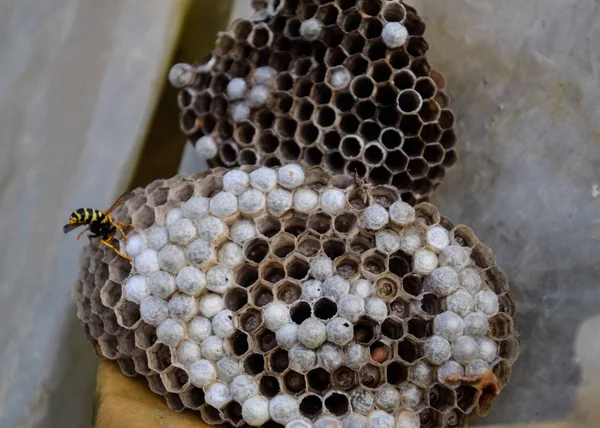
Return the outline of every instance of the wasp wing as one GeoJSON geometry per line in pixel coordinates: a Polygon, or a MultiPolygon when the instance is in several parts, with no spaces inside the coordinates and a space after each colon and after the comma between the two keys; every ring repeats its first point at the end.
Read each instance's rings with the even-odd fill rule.
{"type": "Polygon", "coordinates": [[[127,192],[120,196],[107,211],[104,212],[104,214],[109,214],[126,201],[134,196],[134,192],[127,192]]]}
{"type": "Polygon", "coordinates": [[[85,225],[83,224],[68,224],[63,227],[63,231],[65,234],[70,232],[79,227],[85,225]]]}

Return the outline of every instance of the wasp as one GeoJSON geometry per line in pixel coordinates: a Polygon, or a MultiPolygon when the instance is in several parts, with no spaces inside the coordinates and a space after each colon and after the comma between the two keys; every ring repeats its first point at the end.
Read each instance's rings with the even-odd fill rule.
{"type": "Polygon", "coordinates": [[[69,219],[69,223],[62,228],[65,234],[70,232],[78,227],[88,225],[77,237],[78,241],[86,231],[92,232],[87,236],[91,244],[93,238],[101,237],[101,243],[112,249],[121,257],[131,261],[130,257],[122,253],[110,243],[118,230],[125,241],[127,236],[123,228],[134,228],[131,224],[112,221],[111,214],[115,209],[133,196],[133,192],[128,192],[119,197],[108,210],[103,212],[99,210],[88,208],[80,208],[72,212],[69,219]]]}

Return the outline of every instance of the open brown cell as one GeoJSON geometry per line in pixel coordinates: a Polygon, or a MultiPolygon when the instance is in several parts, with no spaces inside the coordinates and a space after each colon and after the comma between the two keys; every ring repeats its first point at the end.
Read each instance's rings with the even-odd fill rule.
{"type": "Polygon", "coordinates": [[[263,372],[265,368],[264,359],[263,355],[257,354],[252,354],[247,356],[244,362],[244,369],[248,375],[257,375],[263,372]]]}
{"type": "Polygon", "coordinates": [[[273,294],[270,288],[263,284],[259,284],[253,288],[251,295],[252,301],[256,307],[261,307],[265,306],[273,300],[273,294]]]}
{"type": "Polygon", "coordinates": [[[243,330],[249,333],[251,333],[260,327],[262,323],[262,316],[261,311],[253,308],[248,308],[240,317],[240,325],[243,330]]]}
{"type": "Polygon", "coordinates": [[[371,364],[367,364],[361,368],[358,375],[359,379],[359,383],[364,387],[374,389],[378,387],[383,383],[385,379],[382,373],[382,368],[371,364]]]}
{"type": "Polygon", "coordinates": [[[245,354],[249,349],[249,339],[247,335],[241,331],[236,331],[233,335],[229,340],[231,348],[233,354],[237,356],[241,356],[245,354]]]}
{"type": "Polygon", "coordinates": [[[374,338],[376,333],[376,329],[375,325],[372,321],[368,319],[363,317],[356,322],[354,326],[354,340],[359,343],[365,345],[369,344],[374,338]]]}
{"type": "Polygon", "coordinates": [[[307,319],[311,317],[312,311],[310,304],[304,301],[300,301],[293,305],[290,310],[290,316],[293,322],[299,325],[307,319]]]}
{"type": "Polygon", "coordinates": [[[283,377],[284,382],[284,386],[287,391],[292,394],[298,394],[303,393],[306,389],[306,383],[304,375],[303,375],[292,370],[289,370],[283,377]]]}
{"type": "Polygon", "coordinates": [[[269,358],[270,362],[270,366],[271,370],[277,373],[282,373],[289,367],[288,351],[283,349],[278,349],[272,353],[269,358]]]}
{"type": "Polygon", "coordinates": [[[301,292],[301,287],[297,284],[289,281],[277,287],[277,296],[278,300],[282,301],[287,304],[291,304],[300,298],[301,292]]]}
{"type": "Polygon", "coordinates": [[[434,428],[441,427],[443,422],[443,416],[438,410],[428,408],[423,410],[419,413],[420,425],[421,428],[434,428]]]}
{"type": "Polygon", "coordinates": [[[259,389],[262,395],[268,398],[272,398],[277,395],[280,391],[280,386],[277,377],[273,376],[263,376],[260,380],[259,385],[259,389]]]}
{"type": "Polygon", "coordinates": [[[237,311],[247,304],[248,300],[248,293],[246,289],[239,287],[235,287],[227,292],[225,296],[224,301],[226,308],[232,311],[237,311]]]}
{"type": "Polygon", "coordinates": [[[402,340],[397,343],[397,354],[399,358],[408,363],[413,363],[424,355],[424,351],[422,343],[414,341],[410,336],[402,340]]]}
{"type": "Polygon", "coordinates": [[[323,403],[320,397],[316,395],[311,395],[306,396],[301,399],[299,407],[300,413],[305,417],[311,419],[316,419],[322,412],[323,403]]]}
{"type": "Polygon", "coordinates": [[[327,371],[322,368],[317,368],[308,372],[307,376],[308,386],[312,389],[321,393],[329,388],[331,381],[330,375],[327,371]]]}
{"type": "Polygon", "coordinates": [[[258,270],[256,267],[249,264],[245,264],[238,268],[237,268],[234,274],[235,276],[235,282],[239,285],[246,288],[252,286],[258,279],[258,270]]]}

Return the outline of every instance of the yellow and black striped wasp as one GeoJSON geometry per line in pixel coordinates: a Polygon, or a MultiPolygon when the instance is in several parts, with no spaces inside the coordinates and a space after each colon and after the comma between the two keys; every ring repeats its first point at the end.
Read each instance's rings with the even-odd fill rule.
{"type": "Polygon", "coordinates": [[[123,229],[128,227],[133,228],[134,226],[130,224],[113,221],[110,214],[119,206],[134,195],[133,192],[128,192],[119,197],[108,210],[103,212],[95,209],[87,208],[81,208],[72,212],[69,219],[69,223],[63,227],[64,233],[68,233],[81,226],[89,226],[77,236],[78,241],[84,233],[89,230],[91,233],[87,235],[91,244],[92,238],[101,237],[101,243],[111,248],[120,256],[131,261],[130,257],[122,253],[110,243],[118,230],[121,234],[124,240],[127,240],[127,236],[123,229]]]}

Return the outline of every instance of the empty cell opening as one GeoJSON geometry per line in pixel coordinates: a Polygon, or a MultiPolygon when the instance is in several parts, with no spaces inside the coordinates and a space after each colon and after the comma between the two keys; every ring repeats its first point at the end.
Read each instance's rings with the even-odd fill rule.
{"type": "Polygon", "coordinates": [[[281,162],[278,158],[274,156],[272,156],[264,158],[263,163],[264,166],[267,167],[274,167],[281,166],[281,162]]]}
{"type": "Polygon", "coordinates": [[[415,112],[420,109],[422,104],[422,100],[418,92],[411,89],[407,89],[402,91],[398,97],[398,101],[399,107],[402,112],[406,114],[415,112]]]}
{"type": "Polygon", "coordinates": [[[322,392],[326,390],[330,385],[330,376],[328,372],[321,368],[317,368],[308,372],[307,378],[309,387],[317,391],[322,392]]]}
{"type": "Polygon", "coordinates": [[[265,267],[262,274],[265,280],[273,284],[278,282],[285,278],[285,271],[282,265],[275,263],[271,263],[265,267]]]}
{"type": "Polygon", "coordinates": [[[419,339],[422,339],[432,334],[432,329],[430,323],[422,319],[418,318],[414,318],[408,321],[408,333],[414,336],[419,339]]]}
{"type": "Polygon", "coordinates": [[[290,310],[290,315],[293,322],[299,325],[304,321],[310,317],[312,312],[310,305],[306,302],[302,301],[295,304],[290,310]]]}
{"type": "Polygon", "coordinates": [[[414,136],[418,135],[422,125],[422,123],[418,115],[406,115],[401,118],[400,124],[400,129],[404,134],[406,136],[414,136]]]}
{"type": "Polygon", "coordinates": [[[168,375],[168,381],[172,390],[178,391],[182,389],[182,387],[186,385],[189,379],[188,375],[186,371],[178,367],[174,367],[168,375]]]}
{"type": "Polygon", "coordinates": [[[380,13],[382,5],[380,0],[360,0],[358,4],[358,9],[365,14],[372,16],[376,16],[380,13]]]}
{"type": "Polygon", "coordinates": [[[285,24],[284,33],[285,35],[291,38],[296,38],[300,37],[300,31],[301,21],[298,19],[293,18],[288,20],[286,26],[285,24]]]}
{"type": "Polygon", "coordinates": [[[453,127],[455,122],[455,117],[452,111],[450,110],[445,109],[441,111],[439,119],[439,125],[440,125],[442,129],[448,129],[453,127]]]}
{"type": "Polygon", "coordinates": [[[410,340],[404,340],[399,342],[398,343],[397,348],[398,356],[407,362],[411,363],[423,356],[423,350],[421,346],[415,343],[410,340]]]}
{"type": "Polygon", "coordinates": [[[439,141],[442,135],[442,131],[438,124],[427,124],[423,126],[423,127],[420,133],[421,138],[427,143],[430,143],[439,141]]]}
{"type": "MultiPolygon", "coordinates": [[[[410,64],[410,57],[406,51],[402,47],[392,52],[389,57],[389,62],[392,67],[397,70],[402,70],[410,64]]],[[[413,85],[415,77],[412,72],[411,74],[413,78],[413,85]]],[[[399,73],[399,74],[404,72],[404,70],[399,73]]],[[[397,80],[395,76],[394,81],[397,80]]],[[[400,87],[399,87],[399,89],[405,89],[400,87]]],[[[409,72],[407,69],[405,72],[409,72]]]]}
{"type": "Polygon", "coordinates": [[[294,80],[293,76],[289,73],[288,72],[284,72],[284,73],[279,74],[276,79],[276,86],[278,90],[283,91],[287,91],[291,90],[294,84],[294,80]]]}
{"type": "Polygon", "coordinates": [[[300,259],[296,259],[287,265],[287,274],[292,278],[302,280],[308,275],[309,265],[307,261],[300,259]]]}
{"type": "Polygon", "coordinates": [[[390,272],[396,275],[401,278],[403,277],[412,271],[412,264],[413,260],[411,256],[405,253],[398,251],[391,256],[390,263],[390,272]]]}
{"type": "Polygon", "coordinates": [[[280,349],[271,354],[270,360],[270,365],[272,370],[278,373],[281,373],[287,369],[289,365],[289,361],[288,354],[287,350],[280,349]]]}
{"type": "Polygon", "coordinates": [[[294,251],[295,247],[294,239],[290,236],[286,235],[281,235],[276,237],[272,243],[272,249],[275,256],[278,257],[283,258],[289,254],[294,251]]]}
{"type": "MultiPolygon", "coordinates": [[[[270,66],[279,72],[285,72],[289,67],[292,57],[288,52],[279,52],[273,53],[270,59],[270,66]]],[[[277,84],[277,88],[280,90],[288,90],[292,87],[293,83],[293,77],[290,75],[287,76],[291,79],[289,84],[277,84]],[[288,89],[281,89],[285,87],[288,89]]]]}
{"type": "Polygon", "coordinates": [[[328,67],[335,67],[341,65],[346,60],[346,55],[339,45],[335,47],[328,49],[325,56],[325,62],[328,67]]]}
{"type": "Polygon", "coordinates": [[[313,83],[309,78],[305,78],[298,81],[295,86],[294,93],[298,98],[305,97],[309,96],[313,88],[313,83]]]}
{"type": "Polygon", "coordinates": [[[407,13],[404,25],[405,25],[410,35],[423,35],[425,29],[425,25],[424,23],[414,10],[408,10],[407,13]]]}
{"type": "Polygon", "coordinates": [[[348,115],[343,116],[340,122],[340,130],[348,135],[356,133],[360,124],[359,119],[355,116],[350,114],[346,114],[348,115]]]}
{"type": "Polygon", "coordinates": [[[402,323],[392,318],[387,318],[383,323],[381,329],[382,334],[388,338],[396,340],[401,338],[404,334],[404,328],[402,323]]]}
{"type": "Polygon", "coordinates": [[[366,121],[361,125],[360,130],[360,134],[368,141],[372,141],[377,140],[381,132],[381,128],[380,125],[373,121],[366,121]]]}
{"type": "Polygon", "coordinates": [[[345,247],[344,242],[332,239],[327,239],[323,244],[323,249],[325,253],[329,258],[333,260],[345,253],[345,247]]]}
{"type": "Polygon", "coordinates": [[[319,130],[316,126],[311,123],[305,123],[301,125],[299,133],[299,139],[302,144],[306,145],[310,145],[318,139],[319,135],[319,130]]]}
{"type": "Polygon", "coordinates": [[[246,39],[249,35],[253,28],[253,26],[251,22],[246,20],[239,20],[241,21],[237,21],[233,29],[234,34],[238,40],[242,40],[246,39]]]}
{"type": "Polygon", "coordinates": [[[319,111],[317,118],[317,123],[322,127],[328,127],[334,124],[336,117],[335,111],[331,107],[325,106],[327,107],[322,107],[319,111]]]}
{"type": "Polygon", "coordinates": [[[311,97],[317,104],[321,105],[330,103],[332,96],[332,90],[323,83],[319,83],[313,87],[312,94],[311,92],[311,97]]]}
{"type": "Polygon", "coordinates": [[[337,304],[329,299],[327,298],[320,298],[314,305],[314,313],[317,318],[324,320],[328,320],[334,317],[337,313],[337,304]]]}
{"type": "Polygon", "coordinates": [[[271,111],[266,109],[262,109],[255,114],[254,118],[260,129],[270,129],[274,123],[275,117],[271,111]]]}
{"type": "Polygon", "coordinates": [[[304,158],[306,162],[309,166],[320,165],[322,160],[323,154],[317,147],[311,147],[306,149],[305,153],[304,158]]]}
{"type": "MultiPolygon", "coordinates": [[[[323,64],[319,64],[314,70],[311,74],[311,78],[314,83],[319,83],[324,82],[327,70],[327,67],[323,64]]],[[[324,59],[324,54],[322,59],[317,58],[317,56],[314,57],[315,61],[322,62],[324,59]]],[[[315,52],[315,55],[317,55],[317,52],[315,52]]]]}
{"type": "Polygon", "coordinates": [[[419,111],[419,115],[423,122],[431,122],[436,121],[439,117],[440,112],[440,108],[438,104],[432,100],[428,100],[430,101],[425,101],[419,111]]]}
{"type": "Polygon", "coordinates": [[[418,77],[428,77],[431,71],[431,66],[425,58],[419,58],[419,59],[412,61],[410,67],[411,71],[418,77]]]}
{"type": "Polygon", "coordinates": [[[375,116],[377,108],[375,104],[371,100],[367,100],[358,103],[356,107],[356,113],[361,119],[365,120],[376,117],[375,116]]]}
{"type": "Polygon", "coordinates": [[[199,129],[199,125],[197,120],[198,118],[195,112],[190,109],[186,109],[188,110],[184,110],[180,117],[180,126],[184,133],[188,134],[192,134],[199,129]]]}
{"type": "Polygon", "coordinates": [[[382,166],[378,167],[372,169],[369,175],[369,181],[373,184],[378,185],[382,185],[389,184],[392,176],[391,172],[382,166]]]}
{"type": "Polygon", "coordinates": [[[234,144],[228,143],[221,146],[220,151],[220,156],[223,162],[229,165],[236,163],[238,150],[234,144]]]}
{"type": "Polygon", "coordinates": [[[357,11],[353,11],[346,14],[343,20],[342,25],[343,30],[348,33],[358,29],[362,21],[362,16],[357,11]]]}
{"type": "Polygon", "coordinates": [[[245,149],[239,152],[238,159],[240,165],[256,165],[258,161],[258,158],[256,154],[253,149],[245,149]]]}
{"type": "Polygon", "coordinates": [[[441,411],[445,411],[449,407],[453,405],[455,398],[453,391],[441,385],[434,385],[429,391],[429,405],[434,408],[441,411]]]}
{"type": "MultiPolygon", "coordinates": [[[[268,215],[270,216],[263,217],[256,222],[256,227],[258,232],[266,237],[270,238],[277,234],[281,229],[281,224],[280,220],[276,217],[268,215]]],[[[267,245],[268,248],[268,242],[267,245]]]]}
{"type": "Polygon", "coordinates": [[[297,61],[295,65],[295,74],[298,76],[302,76],[307,74],[311,71],[313,64],[312,59],[310,58],[302,58],[298,60],[297,61]]]}
{"type": "Polygon", "coordinates": [[[429,193],[432,189],[433,191],[433,183],[426,178],[422,178],[422,179],[415,180],[413,187],[414,192],[418,193],[419,194],[424,194],[429,193]]]}
{"type": "Polygon", "coordinates": [[[376,165],[381,163],[384,159],[385,155],[384,149],[378,144],[374,143],[370,144],[366,147],[365,154],[365,158],[366,162],[372,165],[376,165]]]}
{"type": "Polygon", "coordinates": [[[242,419],[242,407],[238,402],[232,401],[223,409],[223,413],[226,419],[230,420],[235,425],[239,424],[242,419]]]}
{"type": "Polygon", "coordinates": [[[405,10],[403,6],[398,3],[388,3],[384,8],[383,12],[383,16],[386,21],[391,22],[400,22],[404,19],[405,15],[405,10]]]}
{"type": "Polygon", "coordinates": [[[388,277],[384,277],[377,280],[374,287],[376,296],[386,301],[390,301],[391,299],[395,297],[398,291],[398,284],[388,277]]]}
{"type": "Polygon", "coordinates": [[[423,291],[423,286],[422,279],[415,275],[410,275],[403,278],[403,283],[402,281],[403,289],[405,292],[413,296],[419,296],[423,291]]]}
{"type": "MultiPolygon", "coordinates": [[[[343,112],[350,111],[354,105],[354,98],[349,92],[343,92],[335,95],[334,102],[336,108],[343,112]]],[[[335,115],[334,118],[335,121],[335,115]]]]}
{"type": "MultiPolygon", "coordinates": [[[[171,356],[169,347],[162,344],[160,344],[157,349],[158,350],[153,351],[154,355],[154,361],[156,368],[158,372],[162,372],[172,365],[171,356]]],[[[115,345],[116,348],[116,342],[115,345]]]]}
{"type": "Polygon", "coordinates": [[[374,325],[367,321],[360,319],[354,326],[354,338],[357,342],[362,344],[366,344],[370,343],[373,339],[375,335],[375,329],[374,325]]]}
{"type": "Polygon", "coordinates": [[[400,114],[395,107],[389,106],[384,107],[380,107],[378,117],[380,123],[385,126],[396,126],[400,118],[400,114]]]}
{"type": "Polygon", "coordinates": [[[202,130],[206,135],[211,134],[214,130],[216,126],[217,122],[217,120],[215,116],[209,113],[204,115],[200,118],[200,120],[202,124],[202,130]]]}
{"type": "Polygon", "coordinates": [[[292,235],[297,236],[306,230],[306,217],[300,216],[295,216],[286,220],[284,227],[285,232],[289,233],[292,235]]]}
{"type": "MultiPolygon", "coordinates": [[[[240,77],[244,78],[248,76],[251,70],[251,67],[248,60],[239,61],[231,62],[229,73],[231,76],[240,77]]],[[[245,48],[242,54],[246,57],[250,56],[251,49],[245,48]]]]}
{"type": "Polygon", "coordinates": [[[353,76],[360,76],[365,74],[368,70],[369,62],[365,57],[359,54],[356,54],[346,60],[346,65],[347,68],[353,76]]]}
{"type": "Polygon", "coordinates": [[[280,392],[280,388],[279,383],[276,377],[272,376],[263,376],[259,383],[259,387],[261,394],[268,398],[272,398],[276,396],[280,392]]]}
{"type": "Polygon", "coordinates": [[[361,152],[363,147],[363,143],[361,139],[357,137],[353,136],[347,136],[342,140],[341,145],[341,151],[345,157],[349,158],[353,158],[358,156],[361,152]]]}
{"type": "Polygon", "coordinates": [[[330,25],[335,24],[339,13],[337,8],[333,4],[330,4],[319,7],[319,8],[315,16],[321,22],[326,26],[330,25]]]}
{"type": "Polygon", "coordinates": [[[417,138],[410,138],[406,139],[402,147],[403,152],[410,157],[415,157],[419,156],[423,153],[424,143],[420,138],[416,137],[417,138]]]}
{"type": "Polygon", "coordinates": [[[407,51],[411,56],[416,57],[420,57],[426,54],[426,53],[429,48],[427,41],[422,37],[410,37],[407,46],[407,51]]]}
{"type": "Polygon", "coordinates": [[[365,236],[357,236],[351,241],[350,246],[351,250],[359,254],[361,254],[374,247],[374,243],[373,240],[365,236]]]}
{"type": "Polygon", "coordinates": [[[359,380],[362,385],[368,388],[376,388],[381,384],[382,380],[381,372],[379,368],[373,365],[369,364],[361,369],[359,373],[359,380]]]}
{"type": "Polygon", "coordinates": [[[372,66],[371,72],[370,74],[373,79],[377,82],[383,82],[389,80],[391,75],[392,71],[389,66],[384,62],[378,62],[372,66]]]}
{"type": "Polygon", "coordinates": [[[264,357],[259,354],[251,354],[245,359],[244,366],[245,371],[249,375],[257,375],[263,372],[265,368],[264,361],[264,357]]]}
{"type": "Polygon", "coordinates": [[[187,390],[185,394],[182,398],[185,403],[187,407],[189,407],[193,409],[197,409],[205,403],[205,396],[204,392],[201,388],[197,388],[193,386],[187,390]]]}
{"type": "Polygon", "coordinates": [[[345,279],[351,278],[357,274],[359,270],[359,263],[355,260],[351,258],[347,257],[339,262],[336,266],[336,271],[338,275],[345,279]]]}
{"type": "Polygon", "coordinates": [[[344,33],[338,25],[332,26],[334,25],[324,28],[322,35],[322,40],[325,45],[329,47],[333,47],[337,46],[341,44],[344,37],[344,33]]]}
{"type": "Polygon", "coordinates": [[[303,100],[298,100],[295,110],[294,114],[296,118],[300,121],[305,121],[311,118],[314,111],[314,105],[309,100],[305,99],[303,100]]]}
{"type": "Polygon", "coordinates": [[[262,317],[261,312],[255,309],[248,309],[240,318],[240,324],[242,329],[247,332],[250,333],[254,331],[261,325],[262,321],[262,317]]]}
{"type": "Polygon", "coordinates": [[[352,213],[346,213],[337,216],[334,223],[335,230],[340,233],[346,234],[353,230],[356,226],[358,222],[358,219],[356,215],[352,213]]]}
{"type": "Polygon", "coordinates": [[[321,414],[322,410],[322,402],[319,396],[313,395],[309,395],[304,397],[300,403],[299,408],[302,415],[310,419],[315,419],[321,414]]]}
{"type": "Polygon", "coordinates": [[[386,271],[386,262],[385,258],[377,254],[374,254],[365,259],[363,267],[367,271],[375,275],[378,275],[386,271]]]}
{"type": "Polygon", "coordinates": [[[335,173],[342,173],[346,162],[343,156],[338,152],[328,154],[326,160],[326,165],[330,172],[335,173]]]}
{"type": "Polygon", "coordinates": [[[502,313],[498,313],[489,320],[490,330],[490,336],[494,339],[498,340],[502,340],[507,338],[513,334],[513,327],[511,319],[506,314],[502,313]]]}
{"type": "Polygon", "coordinates": [[[268,153],[272,153],[276,151],[279,145],[279,141],[276,136],[269,132],[265,132],[259,137],[258,142],[258,146],[263,152],[268,153]]]}
{"type": "Polygon", "coordinates": [[[232,350],[235,355],[240,356],[244,354],[248,351],[249,347],[248,336],[244,333],[238,330],[235,334],[231,340],[231,346],[232,350]]]}
{"type": "Polygon", "coordinates": [[[201,409],[202,420],[211,425],[217,425],[223,422],[221,418],[219,410],[209,405],[204,405],[201,409]]]}
{"type": "Polygon", "coordinates": [[[498,356],[511,362],[515,361],[518,356],[519,352],[519,346],[516,340],[511,338],[500,342],[499,345],[498,356]]]}
{"type": "Polygon", "coordinates": [[[270,31],[266,28],[256,28],[256,26],[251,38],[251,44],[258,48],[266,46],[268,44],[271,37],[270,31]]]}
{"type": "Polygon", "coordinates": [[[286,387],[291,393],[296,394],[305,390],[306,388],[306,384],[305,379],[303,375],[294,371],[289,371],[284,377],[284,383],[286,387]]]}
{"type": "MultiPolygon", "coordinates": [[[[209,94],[201,94],[195,97],[194,108],[199,112],[197,113],[202,113],[208,110],[210,105],[211,99],[209,94]]],[[[181,110],[185,109],[191,105],[193,97],[192,94],[192,89],[184,88],[179,92],[178,97],[178,104],[181,110]]]]}
{"type": "Polygon", "coordinates": [[[265,287],[260,287],[253,292],[253,298],[254,304],[258,307],[262,307],[273,301],[273,295],[271,290],[265,287]]]}
{"type": "Polygon", "coordinates": [[[243,307],[248,301],[248,294],[245,289],[236,287],[228,292],[225,297],[224,301],[226,308],[232,311],[237,311],[243,307]]]}
{"type": "Polygon", "coordinates": [[[257,338],[259,343],[260,349],[265,353],[277,347],[277,342],[275,334],[273,331],[265,329],[260,332],[257,338]]]}
{"type": "Polygon", "coordinates": [[[398,92],[394,86],[390,84],[386,84],[378,88],[376,94],[376,102],[382,105],[390,105],[395,104],[398,96],[398,92]]]}
{"type": "Polygon", "coordinates": [[[367,172],[367,169],[363,162],[356,160],[358,161],[353,161],[349,163],[348,164],[346,168],[347,173],[350,174],[356,174],[359,178],[363,178],[367,172]]]}
{"type": "Polygon", "coordinates": [[[399,130],[393,129],[387,129],[383,131],[381,137],[381,141],[387,149],[393,149],[397,148],[401,145],[403,141],[403,137],[399,130]]]}
{"type": "MultiPolygon", "coordinates": [[[[231,123],[228,123],[230,122],[226,120],[222,120],[219,122],[218,129],[218,133],[220,136],[222,140],[227,140],[233,137],[233,127],[231,123]]],[[[226,117],[227,113],[227,109],[225,109],[224,112],[220,113],[214,113],[216,114],[220,117],[226,117]]]]}
{"type": "Polygon", "coordinates": [[[214,76],[211,83],[211,88],[215,94],[220,94],[224,92],[226,88],[229,83],[229,79],[223,74],[219,74],[219,75],[214,76]]]}
{"type": "Polygon", "coordinates": [[[296,160],[300,157],[301,149],[295,141],[290,139],[291,140],[286,140],[282,142],[281,147],[281,155],[285,160],[292,161],[296,160]]]}
{"type": "Polygon", "coordinates": [[[479,391],[473,387],[465,385],[462,385],[456,389],[456,397],[457,407],[465,413],[469,413],[474,405],[476,404],[476,398],[479,394],[479,391]]]}
{"type": "Polygon", "coordinates": [[[421,307],[423,311],[430,315],[434,316],[440,314],[442,311],[442,303],[440,299],[433,294],[426,293],[423,297],[421,301],[421,307]]]}
{"type": "Polygon", "coordinates": [[[282,137],[287,138],[293,138],[296,131],[297,126],[297,122],[291,118],[288,117],[278,118],[275,124],[276,130],[282,137]]]}
{"type": "Polygon", "coordinates": [[[349,409],[349,402],[347,396],[343,394],[337,393],[333,393],[325,399],[325,407],[333,414],[337,416],[343,415],[347,413],[349,409]]]}
{"type": "Polygon", "coordinates": [[[366,98],[370,97],[373,93],[375,87],[374,83],[370,78],[365,76],[361,76],[354,79],[352,83],[352,93],[358,98],[366,98]]]}
{"type": "Polygon", "coordinates": [[[385,57],[387,51],[387,47],[383,41],[376,39],[377,40],[372,40],[366,49],[366,54],[368,58],[372,61],[376,61],[385,57]]]}
{"type": "Polygon", "coordinates": [[[386,378],[389,384],[396,385],[402,385],[408,378],[408,370],[405,366],[398,362],[393,362],[386,367],[387,374],[386,378]]]}
{"type": "Polygon", "coordinates": [[[341,367],[335,371],[332,376],[333,378],[333,383],[336,389],[340,389],[346,391],[350,390],[356,386],[358,382],[356,372],[346,367],[341,367]]]}
{"type": "Polygon", "coordinates": [[[441,135],[440,142],[445,149],[450,149],[454,147],[457,141],[457,137],[456,134],[454,130],[445,130],[441,135]]]}
{"type": "Polygon", "coordinates": [[[445,152],[442,146],[438,144],[433,144],[435,145],[430,145],[425,148],[424,153],[424,159],[431,164],[435,164],[441,162],[444,157],[445,152]]]}
{"type": "Polygon", "coordinates": [[[300,11],[302,20],[307,20],[313,17],[314,17],[315,14],[318,8],[318,6],[313,4],[304,4],[300,11]]]}
{"type": "Polygon", "coordinates": [[[429,99],[433,97],[436,93],[437,88],[435,83],[432,79],[427,77],[428,78],[421,78],[417,80],[415,86],[415,90],[420,94],[423,99],[429,99]]]}
{"type": "Polygon", "coordinates": [[[373,18],[368,18],[363,21],[361,26],[363,34],[368,39],[373,39],[381,36],[383,28],[382,22],[377,19],[373,18]]]}
{"type": "Polygon", "coordinates": [[[112,308],[117,304],[120,299],[122,292],[122,288],[121,284],[118,284],[112,281],[108,281],[107,285],[103,286],[104,296],[104,301],[106,305],[112,308]]]}
{"type": "Polygon", "coordinates": [[[255,238],[246,245],[244,252],[247,259],[256,263],[260,263],[267,255],[269,251],[269,243],[265,240],[261,238],[255,238]]]}
{"type": "Polygon", "coordinates": [[[309,228],[313,229],[316,232],[322,234],[328,232],[331,227],[331,217],[324,213],[318,213],[311,216],[308,223],[309,228]]]}
{"type": "Polygon", "coordinates": [[[294,99],[290,94],[282,93],[277,93],[275,98],[274,103],[273,109],[276,113],[285,114],[289,112],[293,104],[294,99]]]}
{"type": "Polygon", "coordinates": [[[312,257],[318,254],[321,248],[319,240],[314,238],[307,238],[298,243],[298,252],[303,255],[308,257],[312,257]]]}
{"type": "Polygon", "coordinates": [[[410,176],[414,179],[421,178],[425,176],[428,170],[428,166],[426,162],[422,159],[418,158],[419,159],[414,159],[409,161],[407,169],[410,176]]]}

